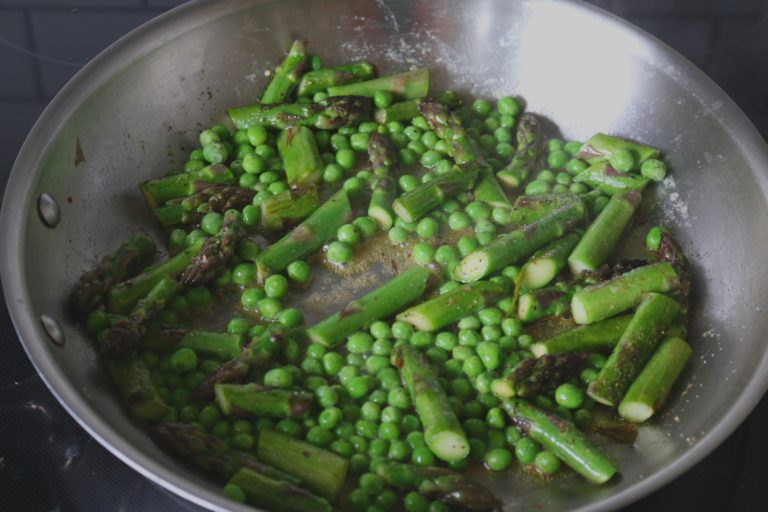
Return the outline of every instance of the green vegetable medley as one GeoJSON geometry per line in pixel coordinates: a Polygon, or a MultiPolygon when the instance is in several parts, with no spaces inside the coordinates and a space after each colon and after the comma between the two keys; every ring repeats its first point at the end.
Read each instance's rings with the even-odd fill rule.
{"type": "Polygon", "coordinates": [[[632,260],[617,259],[615,252],[641,203],[643,190],[666,176],[658,149],[599,132],[583,143],[545,137],[538,118],[513,96],[463,103],[454,92],[430,91],[428,68],[380,77],[367,61],[328,67],[296,40],[258,103],[228,110],[233,128],[219,124],[203,130],[182,171],[139,184],[148,206],[168,232],[167,256],[157,258],[155,242],[136,233],[77,282],[70,300],[94,340],[131,416],[147,426],[158,445],[219,480],[227,497],[273,511],[497,510],[501,502],[464,470],[481,464],[489,472],[525,470],[533,478],[573,472],[597,485],[613,479],[621,466],[590,441],[601,434],[631,444],[641,424],[660,409],[692,351],[685,341],[689,279],[685,257],[668,231],[658,226],[648,232],[645,252],[632,260]],[[308,326],[295,294],[313,287],[314,272],[336,272],[339,286],[366,274],[372,264],[364,252],[373,245],[393,262],[389,280],[339,306],[337,312],[308,326]]]}

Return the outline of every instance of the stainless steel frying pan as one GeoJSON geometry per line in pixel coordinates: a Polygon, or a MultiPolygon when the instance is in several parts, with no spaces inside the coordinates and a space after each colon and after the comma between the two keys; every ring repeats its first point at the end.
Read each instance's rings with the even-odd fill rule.
{"type": "Polygon", "coordinates": [[[621,477],[604,487],[594,487],[573,476],[544,485],[519,475],[496,477],[491,484],[510,510],[545,509],[599,510],[620,507],[650,492],[684,472],[722,442],[748,414],[768,386],[767,317],[763,310],[768,283],[764,262],[768,249],[768,148],[744,115],[712,81],[667,47],[624,22],[585,5],[563,1],[359,0],[310,1],[306,0],[237,0],[228,2],[193,2],[158,18],[129,34],[93,60],[53,100],[28,136],[14,167],[3,202],[1,259],[3,287],[17,329],[29,355],[54,394],[91,435],[136,470],[190,500],[216,510],[241,509],[221,496],[218,487],[161,453],[123,411],[89,343],[64,311],[63,299],[83,269],[133,231],[152,224],[136,188],[138,181],[179,168],[200,126],[220,119],[227,106],[253,102],[265,84],[264,70],[275,62],[293,37],[303,36],[330,63],[366,58],[388,71],[426,64],[434,71],[434,85],[490,97],[513,93],[524,97],[529,109],[553,121],[567,138],[583,139],[597,131],[609,131],[663,148],[674,176],[657,187],[659,219],[676,231],[695,267],[694,323],[690,338],[695,354],[679,388],[663,414],[642,429],[635,447],[610,446],[611,452],[621,460],[621,477]]]}

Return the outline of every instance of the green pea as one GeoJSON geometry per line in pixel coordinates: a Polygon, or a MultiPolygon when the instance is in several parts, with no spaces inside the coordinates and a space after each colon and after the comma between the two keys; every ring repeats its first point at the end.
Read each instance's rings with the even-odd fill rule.
{"type": "Polygon", "coordinates": [[[421,331],[413,334],[410,339],[411,344],[415,346],[421,348],[425,348],[433,345],[434,339],[432,333],[425,331],[421,331]]]}
{"type": "MultiPolygon", "coordinates": [[[[379,338],[373,343],[372,350],[373,354],[379,356],[383,356],[388,357],[392,350],[393,346],[391,341],[387,338],[379,338]]],[[[386,327],[389,333],[389,326],[386,327]]]]}
{"type": "Polygon", "coordinates": [[[371,324],[369,330],[370,334],[377,340],[381,340],[387,338],[391,336],[391,330],[389,326],[386,322],[380,321],[376,321],[371,324]]]}
{"type": "Polygon", "coordinates": [[[569,157],[567,153],[561,149],[557,149],[549,153],[547,157],[547,166],[552,169],[559,169],[565,167],[568,161],[569,157]]]}
{"type": "Polygon", "coordinates": [[[367,401],[362,405],[360,410],[361,416],[364,420],[377,421],[380,419],[381,409],[379,405],[371,401],[367,401]]]}
{"type": "Polygon", "coordinates": [[[389,441],[395,440],[400,437],[400,430],[397,424],[389,422],[382,422],[379,427],[378,435],[382,439],[389,441]]]}
{"type": "Polygon", "coordinates": [[[516,98],[510,96],[506,96],[501,98],[497,101],[496,107],[499,113],[503,114],[501,115],[516,116],[520,112],[521,108],[519,103],[516,98]]]}
{"type": "Polygon", "coordinates": [[[435,458],[433,454],[430,449],[425,446],[418,446],[413,449],[412,453],[411,460],[414,465],[424,467],[429,466],[433,466],[435,463],[435,458]]]}
{"type": "Polygon", "coordinates": [[[392,335],[397,339],[403,339],[407,340],[413,335],[413,331],[412,327],[408,324],[404,322],[400,321],[396,321],[392,324],[391,329],[392,335]]]}
{"type": "Polygon", "coordinates": [[[534,441],[527,437],[523,437],[517,441],[518,442],[514,445],[515,455],[519,463],[524,464],[530,464],[534,462],[536,456],[539,452],[539,448],[534,441]]]}
{"type": "Polygon", "coordinates": [[[348,351],[352,353],[361,354],[367,353],[371,351],[373,343],[373,338],[367,332],[360,331],[349,336],[346,346],[348,351]]]}
{"type": "Polygon", "coordinates": [[[585,385],[589,385],[598,375],[598,371],[592,368],[586,368],[580,372],[580,378],[581,382],[585,385]]]}
{"type": "Polygon", "coordinates": [[[457,243],[457,248],[462,257],[466,256],[475,250],[478,246],[476,239],[468,236],[462,236],[457,243]]]}
{"type": "Polygon", "coordinates": [[[490,341],[483,341],[478,344],[477,349],[477,353],[485,367],[489,370],[495,370],[501,365],[500,347],[497,343],[490,341]]]}
{"type": "Polygon", "coordinates": [[[583,161],[575,158],[571,158],[566,164],[566,171],[570,174],[574,176],[579,174],[587,168],[587,164],[583,161]]]}
{"type": "Polygon", "coordinates": [[[263,183],[265,185],[269,185],[276,182],[280,179],[280,174],[276,171],[267,171],[259,174],[259,183],[263,183]]]}
{"type": "Polygon", "coordinates": [[[354,219],[352,223],[357,229],[360,234],[365,238],[369,238],[378,232],[378,227],[375,220],[369,216],[361,216],[354,219]]]}
{"type": "Polygon", "coordinates": [[[401,161],[404,166],[409,166],[415,164],[417,160],[417,155],[414,151],[407,147],[401,149],[398,154],[401,161]]]}
{"type": "Polygon", "coordinates": [[[326,183],[335,183],[339,181],[343,178],[344,174],[344,169],[336,163],[330,163],[324,168],[323,175],[323,181],[326,183]]]}
{"type": "Polygon", "coordinates": [[[422,238],[429,238],[437,235],[438,230],[439,226],[437,222],[434,218],[428,216],[421,219],[418,223],[416,229],[418,236],[422,238]]]}
{"type": "Polygon", "coordinates": [[[661,244],[662,236],[665,231],[663,227],[655,226],[650,229],[647,234],[645,240],[645,245],[650,251],[657,252],[661,244]]]}
{"type": "Polygon", "coordinates": [[[458,212],[451,213],[448,218],[448,224],[450,228],[455,231],[463,230],[468,228],[471,222],[471,219],[469,215],[460,211],[456,211],[458,212]]]}
{"type": "Polygon", "coordinates": [[[396,408],[403,409],[407,409],[411,406],[411,402],[410,398],[405,389],[401,388],[395,388],[390,390],[388,394],[388,405],[396,408]]]}
{"type": "Polygon", "coordinates": [[[227,325],[227,332],[230,334],[243,334],[247,333],[250,326],[248,322],[245,318],[232,318],[227,325]]]}
{"type": "Polygon", "coordinates": [[[232,279],[235,284],[242,285],[246,285],[250,283],[255,279],[256,273],[256,268],[254,264],[250,263],[240,263],[233,269],[232,274],[232,279]]]}
{"type": "Polygon", "coordinates": [[[263,126],[259,125],[255,125],[248,128],[246,131],[247,138],[249,143],[254,147],[262,145],[267,141],[268,136],[267,131],[263,126]]]}
{"type": "Polygon", "coordinates": [[[352,150],[360,152],[367,151],[369,139],[369,134],[365,133],[355,133],[351,135],[349,141],[352,150]]]}
{"type": "Polygon", "coordinates": [[[354,150],[350,148],[346,148],[337,150],[335,157],[336,159],[336,163],[344,169],[349,170],[355,167],[356,161],[356,156],[354,150]]]}
{"type": "Polygon", "coordinates": [[[338,240],[345,243],[350,246],[356,245],[360,241],[360,236],[355,226],[351,224],[343,224],[337,231],[337,236],[338,240]]]}
{"type": "Polygon", "coordinates": [[[477,356],[472,356],[464,360],[463,366],[463,370],[466,375],[471,378],[477,377],[484,370],[484,366],[482,360],[477,356]]]}
{"type": "Polygon", "coordinates": [[[461,258],[458,252],[453,246],[447,245],[442,245],[436,250],[435,255],[435,260],[441,265],[445,266],[452,262],[457,262],[461,258]]]}
{"type": "Polygon", "coordinates": [[[329,262],[340,264],[344,264],[350,261],[353,255],[353,251],[349,245],[339,240],[333,242],[328,246],[326,255],[329,262]]]}
{"type": "Polygon", "coordinates": [[[578,409],[582,404],[584,397],[583,391],[578,387],[568,383],[564,383],[557,387],[555,391],[555,399],[558,404],[570,409],[578,409]]]}
{"type": "Polygon", "coordinates": [[[102,310],[96,310],[90,313],[89,313],[86,319],[86,328],[90,334],[97,334],[110,326],[110,321],[108,315],[102,310]]]}
{"type": "Polygon", "coordinates": [[[480,328],[482,324],[480,320],[477,316],[473,315],[468,316],[464,317],[458,322],[458,328],[461,330],[475,330],[480,328]]]}
{"type": "MultiPolygon", "coordinates": [[[[444,154],[434,150],[428,150],[423,152],[421,156],[420,161],[421,165],[425,167],[430,169],[435,168],[440,161],[444,158],[444,154]]],[[[421,144],[424,145],[423,141],[421,144]]]]}
{"type": "Polygon", "coordinates": [[[282,310],[282,305],[278,299],[268,297],[263,299],[258,302],[257,306],[259,313],[263,318],[268,319],[274,319],[282,310]]]}
{"type": "Polygon", "coordinates": [[[346,387],[349,393],[350,397],[356,400],[366,395],[370,390],[370,382],[368,378],[360,376],[351,378],[346,387]]]}
{"type": "MultiPolygon", "coordinates": [[[[507,142],[500,142],[495,147],[495,154],[499,157],[504,159],[508,159],[512,157],[517,149],[513,145],[507,142]]],[[[502,166],[495,166],[500,168],[502,166]]]]}
{"type": "Polygon", "coordinates": [[[456,335],[451,332],[440,332],[435,338],[435,345],[447,351],[451,351],[457,346],[458,342],[456,335]]]}
{"type": "Polygon", "coordinates": [[[492,471],[502,471],[507,469],[513,462],[513,455],[507,448],[496,448],[488,451],[485,455],[484,460],[486,467],[492,471]]]}
{"type": "Polygon", "coordinates": [[[636,163],[634,156],[630,150],[623,148],[617,148],[611,155],[609,159],[610,165],[616,170],[620,172],[629,172],[634,168],[636,163]]]}
{"type": "Polygon", "coordinates": [[[539,471],[545,474],[551,474],[556,473],[559,469],[561,464],[559,459],[552,453],[545,450],[537,453],[534,459],[534,464],[539,471]]]}
{"type": "Polygon", "coordinates": [[[371,355],[366,359],[365,364],[366,371],[371,375],[376,375],[382,370],[386,368],[390,367],[390,362],[388,357],[384,355],[371,355]]]}
{"type": "Polygon", "coordinates": [[[581,183],[572,183],[569,187],[569,191],[574,194],[578,194],[579,195],[587,193],[589,189],[588,188],[585,184],[581,183]]]}
{"type": "Polygon", "coordinates": [[[200,145],[203,146],[203,153],[204,151],[204,147],[214,143],[217,143],[221,141],[221,137],[215,130],[211,129],[206,129],[200,132],[199,139],[200,145]]]}
{"type": "Polygon", "coordinates": [[[196,368],[198,363],[198,359],[196,354],[191,348],[181,348],[173,353],[170,359],[170,365],[173,370],[179,373],[190,371],[196,368]]]}
{"type": "Polygon", "coordinates": [[[474,355],[474,351],[471,346],[457,345],[452,351],[452,358],[456,360],[461,361],[463,366],[463,362],[474,355]]]}
{"type": "Polygon", "coordinates": [[[280,274],[274,274],[267,278],[264,283],[264,290],[267,296],[268,297],[280,299],[285,296],[288,290],[288,281],[286,277],[280,274]]]}
{"type": "Polygon", "coordinates": [[[488,425],[489,426],[496,429],[504,429],[506,426],[506,420],[505,415],[501,408],[497,407],[492,407],[494,408],[489,409],[485,420],[488,425]]]}
{"type": "Polygon", "coordinates": [[[343,366],[343,357],[339,354],[335,352],[329,352],[323,356],[323,366],[326,373],[330,376],[336,376],[339,372],[343,366]]]}
{"type": "Polygon", "coordinates": [[[349,352],[346,357],[347,364],[352,366],[361,367],[364,365],[365,359],[362,354],[349,352]]]}
{"type": "Polygon", "coordinates": [[[470,203],[465,207],[466,213],[475,221],[483,219],[490,219],[491,211],[489,207],[484,203],[478,201],[474,201],[470,203]]]}
{"type": "Polygon", "coordinates": [[[306,283],[310,279],[311,271],[309,266],[304,260],[296,260],[289,264],[286,270],[287,275],[289,279],[297,283],[302,284],[306,283]]]}
{"type": "Polygon", "coordinates": [[[416,263],[421,265],[425,265],[429,264],[432,260],[434,256],[435,251],[433,247],[428,244],[424,243],[418,243],[413,246],[412,251],[412,257],[416,263]]]}
{"type": "Polygon", "coordinates": [[[264,384],[265,386],[281,388],[289,388],[293,386],[293,376],[289,371],[282,368],[276,368],[268,371],[264,376],[264,384]]]}
{"type": "Polygon", "coordinates": [[[322,385],[315,390],[315,394],[318,400],[318,402],[322,407],[327,408],[335,406],[338,402],[339,399],[337,391],[332,387],[327,385],[322,385]]]}
{"type": "Polygon", "coordinates": [[[479,117],[485,117],[489,115],[492,108],[490,102],[484,99],[476,99],[472,104],[472,109],[473,113],[479,117]]]}

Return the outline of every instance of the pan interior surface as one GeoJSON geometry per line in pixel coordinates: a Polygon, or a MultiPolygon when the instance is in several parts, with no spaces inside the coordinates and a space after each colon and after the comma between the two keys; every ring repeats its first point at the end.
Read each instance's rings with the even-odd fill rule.
{"type": "Polygon", "coordinates": [[[462,93],[491,98],[512,94],[524,99],[527,109],[540,115],[566,139],[584,140],[597,131],[613,133],[661,148],[672,174],[655,188],[655,222],[665,223],[680,240],[694,268],[693,320],[689,339],[695,353],[663,412],[642,429],[634,448],[606,442],[606,450],[620,461],[621,476],[605,486],[593,486],[571,474],[544,484],[518,472],[493,476],[491,486],[509,510],[547,509],[598,510],[620,507],[663,485],[706,455],[744,419],[768,386],[768,363],[763,334],[768,331],[768,317],[761,310],[768,279],[757,256],[768,252],[768,228],[756,219],[768,219],[768,148],[743,114],[706,76],[665,46],[619,20],[582,4],[553,0],[507,1],[415,0],[242,1],[193,3],[169,12],[128,35],[91,62],[56,97],[31,132],[17,160],[6,192],[2,215],[2,279],[12,316],[30,357],[54,393],[87,430],[132,467],[184,497],[216,510],[252,510],[224,499],[216,485],[157,450],[144,432],[127,417],[89,342],[64,309],[64,297],[82,272],[131,233],[155,225],[135,185],[140,181],[180,169],[202,126],[224,121],[226,108],[256,102],[267,80],[263,71],[276,64],[292,39],[303,36],[328,65],[369,59],[384,73],[429,65],[433,92],[449,88],[462,93]],[[60,206],[61,222],[52,229],[42,222],[35,208],[43,192],[51,194],[60,206]],[[67,341],[61,348],[49,342],[39,318],[45,314],[59,321],[67,341]]]}

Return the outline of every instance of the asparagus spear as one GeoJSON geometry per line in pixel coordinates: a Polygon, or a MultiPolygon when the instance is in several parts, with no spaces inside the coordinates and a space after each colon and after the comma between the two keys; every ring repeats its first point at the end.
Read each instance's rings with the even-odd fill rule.
{"type": "Polygon", "coordinates": [[[543,139],[540,124],[538,120],[534,115],[527,113],[521,116],[519,120],[516,135],[516,139],[518,145],[514,156],[510,163],[496,174],[499,181],[505,186],[512,188],[519,187],[527,178],[531,169],[540,157],[543,139]]]}
{"type": "Polygon", "coordinates": [[[237,357],[222,364],[211,374],[202,383],[190,396],[195,400],[206,400],[214,397],[214,388],[216,384],[241,382],[247,376],[250,371],[260,369],[267,365],[278,350],[283,347],[286,340],[296,335],[294,332],[274,324],[258,336],[253,338],[237,357]]]}
{"type": "Polygon", "coordinates": [[[617,472],[617,468],[612,461],[597,448],[578,430],[574,424],[552,413],[540,409],[522,400],[513,398],[502,401],[502,406],[509,416],[514,424],[534,440],[542,444],[545,448],[553,453],[572,469],[593,483],[600,484],[607,482],[617,472]]]}
{"type": "Polygon", "coordinates": [[[159,420],[166,414],[168,407],[160,396],[150,377],[149,371],[142,359],[135,357],[129,357],[123,359],[110,361],[108,365],[109,372],[117,386],[125,404],[130,412],[131,416],[138,420],[146,422],[153,422],[159,420]]]}
{"type": "Polygon", "coordinates": [[[565,381],[578,374],[586,360],[586,352],[561,352],[563,353],[545,355],[541,357],[524,359],[517,364],[511,372],[501,378],[493,380],[491,390],[498,396],[502,398],[510,398],[514,396],[518,396],[526,398],[550,391],[556,388],[565,381]]]}
{"type": "Polygon", "coordinates": [[[572,273],[577,276],[586,271],[594,271],[603,264],[614,250],[617,243],[632,217],[640,202],[641,194],[635,190],[630,191],[612,196],[605,207],[586,231],[584,235],[568,258],[568,262],[572,273]]]}
{"type": "Polygon", "coordinates": [[[279,230],[303,220],[315,211],[320,205],[317,191],[314,186],[302,189],[293,189],[266,197],[261,204],[261,219],[265,228],[272,231],[279,230]]]}
{"type": "Polygon", "coordinates": [[[240,385],[236,384],[215,384],[214,388],[217,404],[226,417],[252,417],[305,418],[312,404],[312,395],[302,391],[297,391],[267,388],[254,383],[240,385]]]}
{"type": "Polygon", "coordinates": [[[222,439],[214,435],[206,433],[191,424],[172,422],[164,422],[154,426],[149,433],[157,445],[175,455],[189,460],[204,471],[214,473],[225,479],[230,478],[242,468],[246,468],[252,471],[274,479],[282,480],[294,484],[300,484],[301,480],[287,473],[261,462],[254,456],[244,451],[231,449],[222,439]]]}
{"type": "Polygon", "coordinates": [[[319,497],[304,489],[286,481],[273,478],[246,468],[242,468],[229,480],[228,485],[235,485],[243,491],[249,504],[277,512],[332,512],[332,507],[326,499],[319,497]]]}
{"type": "Polygon", "coordinates": [[[623,312],[638,305],[641,301],[644,294],[651,292],[665,293],[676,290],[680,285],[679,275],[667,261],[654,264],[642,266],[611,279],[582,289],[575,293],[571,302],[571,310],[574,320],[580,324],[587,324],[597,322],[623,312]]]}
{"type": "Polygon", "coordinates": [[[304,126],[327,130],[334,130],[340,127],[352,127],[370,118],[372,105],[371,99],[361,96],[341,96],[328,98],[316,103],[302,103],[273,105],[259,104],[229,109],[228,113],[231,120],[237,129],[246,129],[252,126],[260,125],[271,128],[282,129],[297,126],[304,126]]]}
{"type": "Polygon", "coordinates": [[[301,187],[315,184],[321,179],[324,166],[317,145],[313,131],[305,126],[298,126],[285,128],[278,137],[277,146],[283,163],[288,185],[292,187],[301,187]]]}
{"type": "Polygon", "coordinates": [[[189,197],[172,199],[163,206],[154,209],[155,215],[164,226],[168,227],[178,224],[193,224],[199,222],[206,213],[213,212],[224,212],[230,209],[241,209],[251,203],[256,190],[226,185],[210,185],[189,197]]]}
{"type": "Polygon", "coordinates": [[[445,393],[439,384],[437,372],[422,353],[412,345],[402,345],[396,348],[393,356],[395,365],[399,370],[404,385],[408,390],[417,413],[424,429],[424,439],[430,450],[440,459],[448,462],[464,460],[469,453],[469,443],[445,393]]]}
{"type": "Polygon", "coordinates": [[[418,186],[413,190],[402,195],[393,202],[393,209],[405,222],[413,222],[427,214],[446,200],[459,194],[471,188],[477,177],[477,169],[454,167],[452,170],[418,186]]]}
{"type": "Polygon", "coordinates": [[[138,300],[145,296],[159,281],[165,278],[172,278],[182,272],[199,252],[203,241],[179,253],[158,265],[145,271],[140,275],[117,284],[111,288],[107,294],[106,300],[107,310],[113,313],[124,315],[129,313],[138,300]]]}
{"type": "Polygon", "coordinates": [[[392,93],[405,99],[422,98],[427,96],[429,85],[429,72],[428,68],[422,68],[416,70],[382,77],[366,81],[330,87],[327,90],[330,97],[339,96],[355,95],[371,97],[378,91],[387,91],[392,93]]]}
{"type": "Polygon", "coordinates": [[[243,344],[243,340],[242,335],[219,332],[213,332],[197,330],[193,330],[183,335],[179,340],[177,348],[191,348],[199,357],[211,358],[223,361],[229,360],[238,356],[241,352],[243,344]]]}
{"type": "Polygon", "coordinates": [[[375,76],[376,72],[375,66],[368,62],[358,62],[349,64],[315,70],[304,73],[298,86],[297,93],[299,97],[306,96],[310,96],[318,92],[326,91],[329,87],[367,80],[375,76]]]}
{"type": "Polygon", "coordinates": [[[368,152],[373,172],[373,177],[371,181],[371,197],[368,208],[368,215],[374,219],[382,230],[389,230],[394,222],[394,215],[392,211],[392,202],[396,195],[396,187],[393,173],[395,164],[397,160],[397,149],[388,137],[375,132],[370,135],[368,147],[368,152]]]}
{"type": "Polygon", "coordinates": [[[599,402],[611,406],[617,405],[630,385],[639,374],[653,352],[662,333],[680,311],[678,304],[672,299],[658,293],[649,293],[643,299],[621,338],[598,375],[590,384],[587,390],[590,397],[599,402]]]}
{"type": "Polygon", "coordinates": [[[261,99],[262,104],[271,104],[282,103],[288,99],[299,83],[307,60],[304,41],[300,40],[295,40],[282,63],[276,68],[272,79],[261,99]]]}
{"type": "Polygon", "coordinates": [[[463,283],[475,281],[523,258],[554,239],[559,237],[580,222],[586,213],[586,208],[580,200],[576,200],[555,210],[539,220],[520,229],[499,236],[487,245],[475,250],[464,258],[457,267],[455,273],[457,279],[463,283]]]}
{"type": "Polygon", "coordinates": [[[622,417],[632,422],[640,423],[646,421],[663,405],[672,386],[680,374],[692,352],[691,347],[682,339],[675,337],[666,337],[660,344],[648,362],[631,385],[618,407],[619,412],[622,417]]]}
{"type": "Polygon", "coordinates": [[[172,199],[189,196],[207,188],[212,184],[234,184],[235,178],[231,171],[223,164],[216,164],[207,166],[197,171],[185,172],[143,182],[138,185],[149,208],[154,209],[172,199]]]}
{"type": "Polygon", "coordinates": [[[224,215],[222,228],[218,234],[207,239],[203,242],[199,252],[190,262],[180,276],[180,282],[186,288],[204,285],[216,278],[227,266],[236,252],[237,243],[246,233],[245,227],[240,214],[237,210],[229,210],[224,215]]]}
{"type": "Polygon", "coordinates": [[[582,183],[594,189],[597,189],[609,195],[614,195],[631,190],[642,191],[649,182],[647,178],[640,176],[617,171],[606,162],[597,162],[578,174],[573,181],[577,183],[582,183]]]}
{"type": "Polygon", "coordinates": [[[335,235],[339,227],[349,221],[352,216],[351,207],[346,193],[342,188],[299,225],[281,239],[264,250],[256,259],[258,277],[261,282],[271,273],[282,271],[292,262],[320,248],[335,235]]]}
{"type": "Polygon", "coordinates": [[[614,440],[627,445],[633,445],[638,435],[638,429],[636,425],[623,419],[615,413],[615,411],[599,404],[592,408],[592,420],[587,428],[587,432],[592,433],[597,433],[609,437],[614,440]]]}
{"type": "Polygon", "coordinates": [[[148,322],[151,320],[174,299],[181,289],[181,285],[176,281],[164,277],[154,286],[144,298],[138,301],[127,318],[117,322],[109,328],[100,349],[101,354],[108,360],[125,356],[133,352],[138,345],[142,336],[146,331],[148,322]]]}
{"type": "Polygon", "coordinates": [[[460,473],[439,467],[419,467],[406,464],[389,463],[376,465],[376,473],[387,485],[400,490],[416,489],[420,494],[436,499],[450,506],[465,510],[481,512],[490,512],[500,509],[501,503],[485,488],[476,484],[460,473]]]}
{"type": "Polygon", "coordinates": [[[260,432],[258,444],[258,458],[264,462],[284,471],[302,480],[303,484],[311,491],[326,498],[332,502],[336,499],[345,482],[349,463],[348,460],[334,453],[272,430],[265,429],[260,432]]]}
{"type": "Polygon", "coordinates": [[[601,133],[597,133],[582,145],[577,157],[581,159],[586,160],[591,164],[609,159],[612,154],[618,149],[622,149],[629,150],[637,159],[637,165],[650,158],[657,158],[659,155],[659,150],[642,144],[634,143],[618,137],[608,135],[601,133]]]}
{"type": "Polygon", "coordinates": [[[540,195],[524,195],[518,196],[509,212],[510,223],[514,225],[526,225],[541,219],[548,214],[565,205],[578,200],[578,196],[571,194],[542,194],[540,195]]]}
{"type": "Polygon", "coordinates": [[[431,272],[423,267],[412,267],[359,299],[353,300],[340,311],[328,317],[307,330],[307,334],[312,341],[323,344],[327,347],[333,347],[358,330],[369,327],[374,321],[386,318],[414,302],[422,296],[430,281],[431,272]]]}
{"type": "Polygon", "coordinates": [[[95,309],[103,302],[105,293],[116,283],[128,277],[145,266],[156,253],[156,247],[153,241],[142,234],[136,234],[123,243],[115,252],[104,257],[96,267],[83,274],[74,287],[70,296],[70,304],[77,313],[87,313],[95,309]]]}
{"type": "Polygon", "coordinates": [[[531,351],[535,357],[563,352],[583,351],[587,352],[602,351],[613,349],[629,323],[632,317],[631,315],[622,315],[588,325],[579,326],[562,332],[542,341],[534,343],[531,347],[531,351]]]}
{"type": "Polygon", "coordinates": [[[532,322],[549,316],[558,315],[562,315],[569,311],[569,305],[572,293],[568,290],[558,286],[545,288],[521,293],[518,299],[517,317],[524,322],[532,322]]]}
{"type": "Polygon", "coordinates": [[[407,121],[419,115],[419,106],[422,102],[427,101],[438,103],[446,106],[452,109],[459,107],[461,105],[461,101],[453,91],[447,91],[436,97],[427,100],[421,99],[413,99],[395,103],[386,108],[378,109],[374,112],[374,119],[377,123],[382,124],[395,121],[407,121]]]}
{"type": "Polygon", "coordinates": [[[418,105],[420,112],[429,125],[437,134],[441,138],[450,144],[454,160],[460,167],[473,166],[479,170],[479,179],[475,187],[475,198],[487,203],[494,207],[510,207],[509,201],[494,175],[490,167],[480,153],[475,143],[463,128],[456,114],[450,112],[446,106],[435,102],[425,102],[418,105]]]}
{"type": "Polygon", "coordinates": [[[553,241],[541,249],[538,250],[521,269],[521,286],[532,290],[541,288],[549,284],[566,265],[569,255],[581,238],[581,233],[571,233],[553,241]]]}
{"type": "Polygon", "coordinates": [[[487,281],[479,281],[465,286],[461,286],[412,307],[397,315],[398,320],[410,324],[420,331],[435,331],[452,324],[464,317],[475,313],[495,303],[503,295],[503,289],[501,285],[487,281]]]}

